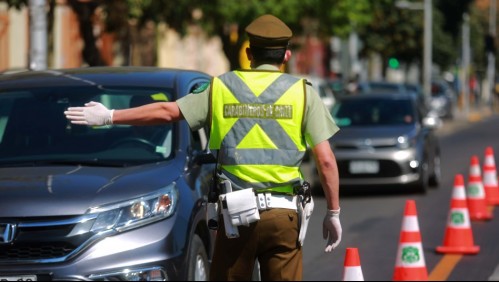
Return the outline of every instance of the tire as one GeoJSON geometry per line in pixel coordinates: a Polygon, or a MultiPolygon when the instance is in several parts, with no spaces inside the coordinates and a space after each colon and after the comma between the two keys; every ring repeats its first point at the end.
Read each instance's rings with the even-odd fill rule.
{"type": "Polygon", "coordinates": [[[192,239],[190,251],[189,250],[187,281],[209,281],[209,267],[210,267],[206,250],[202,240],[196,233],[192,239]]]}
{"type": "Polygon", "coordinates": [[[438,188],[441,182],[441,160],[440,155],[438,155],[434,157],[433,164],[433,171],[429,179],[429,185],[434,188],[438,188]]]}
{"type": "Polygon", "coordinates": [[[421,168],[419,173],[420,175],[420,179],[413,185],[411,190],[412,190],[417,193],[424,194],[427,192],[429,184],[429,174],[428,169],[429,166],[427,161],[426,160],[422,163],[421,168]]]}

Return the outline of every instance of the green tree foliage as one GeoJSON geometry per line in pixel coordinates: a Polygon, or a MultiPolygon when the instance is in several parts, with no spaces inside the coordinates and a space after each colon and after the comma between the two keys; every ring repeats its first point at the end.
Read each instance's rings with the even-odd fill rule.
{"type": "Polygon", "coordinates": [[[470,41],[473,65],[474,65],[474,70],[485,76],[487,61],[487,56],[485,50],[485,36],[488,32],[488,11],[481,11],[476,7],[472,7],[469,12],[470,18],[470,41]]]}
{"type": "Polygon", "coordinates": [[[211,1],[200,1],[198,7],[205,15],[202,20],[203,24],[222,37],[225,50],[233,67],[237,67],[237,55],[242,43],[246,39],[244,29],[252,20],[261,15],[269,13],[277,16],[287,23],[296,35],[306,32],[313,32],[323,37],[334,35],[342,37],[346,37],[355,29],[368,23],[371,18],[370,6],[371,1],[367,0],[352,1],[348,0],[288,0],[284,2],[277,0],[249,0],[245,1],[227,0],[215,0],[211,1]],[[237,28],[237,42],[231,42],[230,26],[234,27],[234,24],[237,28]]]}
{"type": "Polygon", "coordinates": [[[421,12],[403,9],[397,9],[395,6],[395,0],[378,0],[372,2],[372,8],[373,18],[367,26],[359,30],[359,35],[364,42],[364,47],[363,54],[368,55],[372,53],[379,53],[385,65],[390,57],[395,57],[404,62],[410,62],[421,57],[423,26],[423,13],[421,12]]]}
{"type": "MultiPolygon", "coordinates": [[[[246,39],[244,29],[253,19],[262,14],[270,13],[279,17],[291,27],[296,35],[312,32],[323,38],[334,36],[345,38],[353,31],[357,32],[363,42],[364,49],[361,55],[366,55],[375,52],[380,54],[386,64],[388,58],[395,57],[402,62],[409,62],[420,60],[423,43],[423,11],[417,11],[397,9],[395,5],[396,0],[288,0],[284,2],[279,0],[117,0],[67,0],[78,15],[82,32],[86,46],[82,56],[89,65],[102,65],[89,24],[92,11],[98,6],[105,11],[107,31],[117,34],[117,38],[125,43],[130,43],[130,22],[135,23],[138,28],[150,21],[157,23],[163,22],[183,34],[191,23],[201,24],[208,33],[222,37],[225,52],[231,63],[232,68],[237,68],[239,50],[246,39]]],[[[460,51],[458,45],[463,12],[467,10],[472,0],[433,0],[434,5],[433,14],[433,46],[434,62],[445,68],[455,62],[460,51]]],[[[0,0],[8,3],[9,7],[21,8],[28,5],[28,0],[0,0]]],[[[130,44],[123,44],[125,53],[130,44]]],[[[473,50],[478,50],[480,46],[475,46],[473,50]]],[[[410,0],[421,3],[423,0],[410,0]]],[[[51,4],[56,0],[48,0],[51,4]]]]}
{"type": "Polygon", "coordinates": [[[441,11],[437,9],[434,9],[433,14],[433,29],[432,27],[433,44],[432,55],[433,63],[441,67],[441,69],[448,69],[452,67],[456,62],[457,58],[460,53],[456,48],[456,38],[453,38],[451,33],[446,32],[442,29],[444,20],[444,17],[441,11]]]}
{"type": "Polygon", "coordinates": [[[28,0],[2,0],[2,1],[7,3],[9,7],[11,7],[19,10],[20,9],[23,7],[28,5],[28,0]]]}

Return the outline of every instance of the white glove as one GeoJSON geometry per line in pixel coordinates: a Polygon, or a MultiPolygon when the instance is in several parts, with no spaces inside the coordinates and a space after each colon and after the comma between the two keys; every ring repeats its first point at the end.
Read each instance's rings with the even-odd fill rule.
{"type": "Polygon", "coordinates": [[[324,252],[331,252],[338,246],[341,241],[342,233],[342,229],[339,217],[340,213],[340,209],[336,210],[328,210],[324,218],[323,225],[323,238],[327,240],[327,244],[324,252]]]}
{"type": "Polygon", "coordinates": [[[86,125],[95,126],[110,125],[112,124],[113,114],[114,110],[110,110],[102,104],[98,102],[91,101],[91,102],[85,104],[85,107],[70,107],[63,113],[67,116],[65,117],[70,120],[72,124],[86,125]]]}

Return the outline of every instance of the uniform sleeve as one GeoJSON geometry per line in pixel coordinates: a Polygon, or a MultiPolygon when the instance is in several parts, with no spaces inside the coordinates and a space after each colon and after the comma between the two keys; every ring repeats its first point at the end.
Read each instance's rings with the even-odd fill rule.
{"type": "Polygon", "coordinates": [[[177,100],[176,102],[182,114],[193,131],[198,130],[202,128],[206,125],[208,119],[209,105],[209,94],[210,88],[208,87],[207,89],[199,93],[192,93],[185,96],[177,100]]]}
{"type": "Polygon", "coordinates": [[[307,91],[306,109],[304,121],[304,132],[307,143],[312,147],[330,138],[339,131],[339,129],[328,110],[315,90],[307,84],[306,92],[307,91]]]}

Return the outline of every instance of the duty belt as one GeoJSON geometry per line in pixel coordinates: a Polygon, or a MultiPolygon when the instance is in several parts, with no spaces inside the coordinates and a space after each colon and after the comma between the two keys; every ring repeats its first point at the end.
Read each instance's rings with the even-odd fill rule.
{"type": "Polygon", "coordinates": [[[297,191],[296,190],[293,186],[289,185],[285,186],[281,186],[268,188],[260,189],[255,189],[256,193],[271,193],[274,195],[280,194],[281,195],[297,195],[297,191]]]}
{"type": "Polygon", "coordinates": [[[259,210],[265,210],[275,208],[282,208],[286,209],[297,210],[297,196],[285,195],[281,194],[263,193],[257,193],[256,195],[257,205],[259,210]]]}

